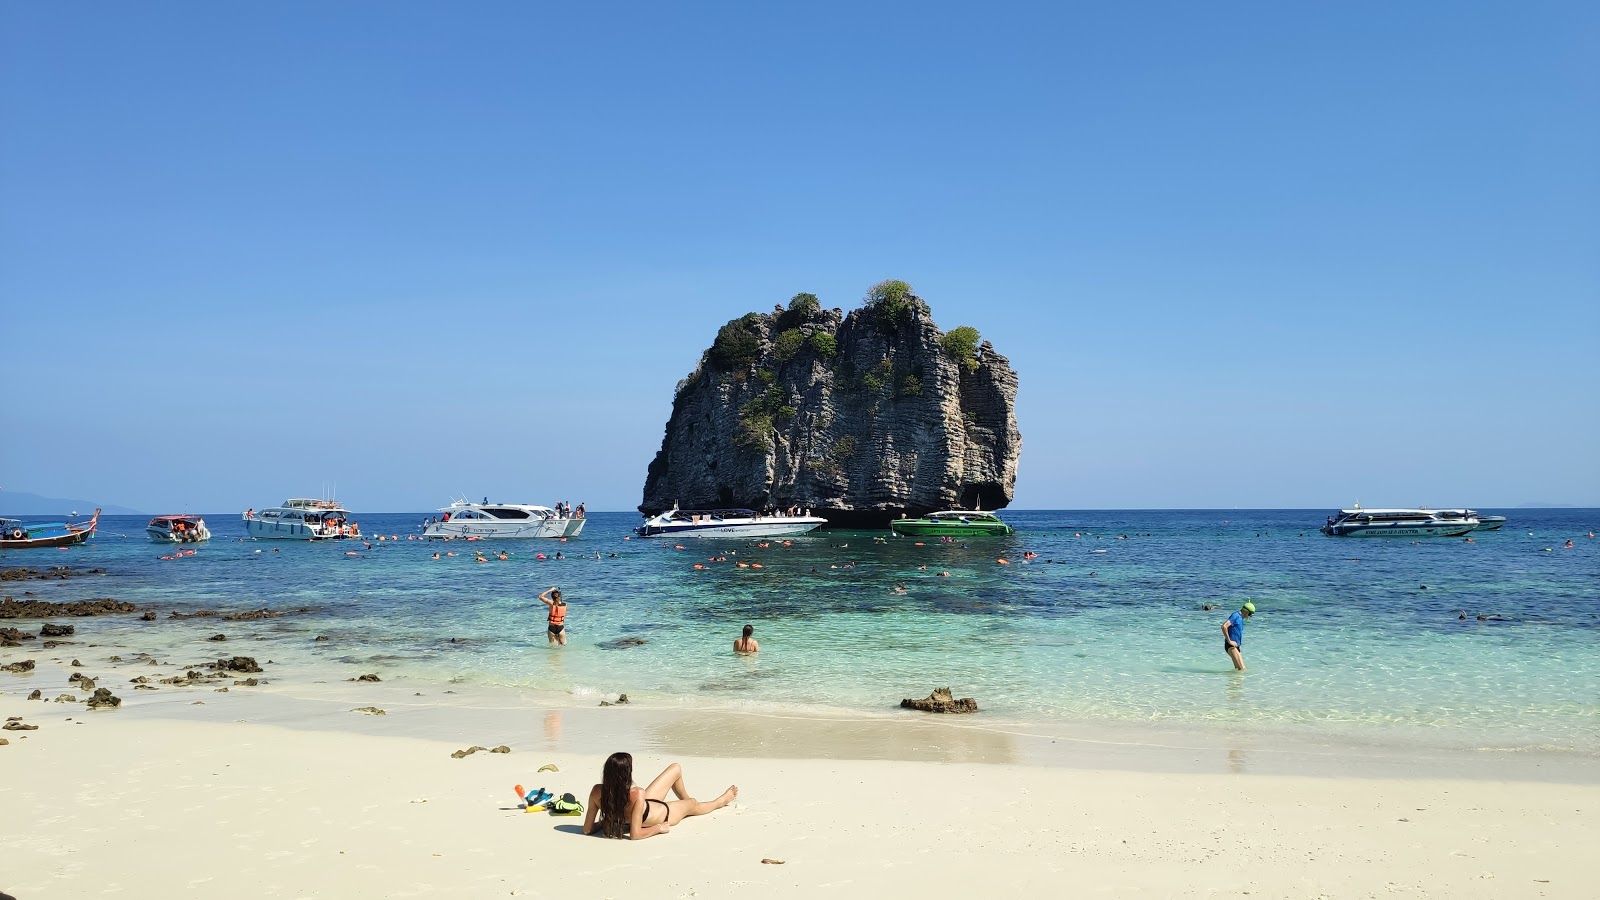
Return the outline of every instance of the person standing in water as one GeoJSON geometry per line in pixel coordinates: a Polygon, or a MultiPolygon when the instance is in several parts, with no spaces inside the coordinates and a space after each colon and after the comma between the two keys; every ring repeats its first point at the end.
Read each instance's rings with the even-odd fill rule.
{"type": "Polygon", "coordinates": [[[567,610],[567,604],[558,588],[553,587],[539,595],[538,599],[549,607],[547,633],[548,643],[566,646],[566,634],[564,624],[565,617],[567,610]]]}
{"type": "Polygon", "coordinates": [[[741,638],[735,640],[733,648],[736,653],[743,654],[753,654],[759,651],[759,643],[753,637],[753,626],[746,624],[743,629],[741,638]]]}
{"type": "Polygon", "coordinates": [[[1237,671],[1245,671],[1245,665],[1242,656],[1242,638],[1245,619],[1253,616],[1256,608],[1252,601],[1246,601],[1239,610],[1231,614],[1221,626],[1225,639],[1225,650],[1237,671]]]}

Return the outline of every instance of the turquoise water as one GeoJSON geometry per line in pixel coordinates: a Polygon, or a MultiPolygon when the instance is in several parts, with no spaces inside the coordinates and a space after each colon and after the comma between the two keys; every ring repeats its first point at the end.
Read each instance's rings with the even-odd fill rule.
{"type": "Polygon", "coordinates": [[[2,565],[83,565],[107,569],[100,579],[6,585],[56,600],[108,595],[159,609],[162,621],[143,624],[125,616],[82,625],[150,649],[216,649],[196,641],[220,629],[231,638],[222,648],[347,677],[362,672],[515,687],[583,706],[622,691],[653,705],[800,710],[891,717],[899,700],[946,685],[981,702],[981,722],[1066,734],[1088,722],[1239,729],[1454,748],[1517,748],[1600,752],[1600,541],[1583,535],[1600,524],[1598,510],[1509,510],[1506,529],[1461,540],[1328,539],[1315,531],[1327,511],[1017,511],[1006,514],[1017,535],[954,544],[829,531],[763,550],[750,541],[625,540],[635,515],[594,513],[582,538],[569,542],[412,542],[422,515],[361,515],[364,529],[402,537],[372,546],[245,541],[237,513],[207,517],[216,538],[188,559],[161,561],[167,550],[144,539],[142,519],[109,517],[96,540],[80,549],[0,553],[2,565]],[[1244,642],[1249,673],[1234,674],[1221,648],[1220,621],[1246,597],[1259,605],[1244,642]],[[569,647],[548,648],[538,591],[559,585],[571,600],[569,647]],[[171,621],[167,611],[261,608],[312,607],[307,613],[261,622],[171,621]],[[764,648],[757,659],[735,657],[729,645],[748,622],[764,648]],[[470,548],[510,549],[512,560],[474,563],[470,548]],[[608,641],[642,637],[644,646],[610,650],[608,641]],[[445,548],[463,555],[432,561],[445,548]],[[569,558],[536,560],[559,549],[569,558]]]}

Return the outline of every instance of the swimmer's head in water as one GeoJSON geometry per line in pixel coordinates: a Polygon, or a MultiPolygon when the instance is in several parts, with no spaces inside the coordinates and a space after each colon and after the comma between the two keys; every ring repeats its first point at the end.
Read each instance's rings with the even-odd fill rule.
{"type": "Polygon", "coordinates": [[[748,624],[743,627],[742,634],[744,638],[750,638],[753,634],[753,626],[748,624]]]}
{"type": "Polygon", "coordinates": [[[1256,610],[1254,603],[1250,601],[1246,601],[1241,608],[1241,611],[1245,613],[1248,616],[1253,615],[1256,610]]]}

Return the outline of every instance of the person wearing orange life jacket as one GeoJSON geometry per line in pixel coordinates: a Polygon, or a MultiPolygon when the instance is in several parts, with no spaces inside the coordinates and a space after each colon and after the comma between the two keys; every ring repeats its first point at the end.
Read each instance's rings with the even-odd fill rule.
{"type": "Polygon", "coordinates": [[[539,595],[538,599],[549,607],[548,618],[547,638],[549,643],[565,646],[566,642],[566,636],[564,621],[568,606],[559,589],[552,587],[539,595]]]}

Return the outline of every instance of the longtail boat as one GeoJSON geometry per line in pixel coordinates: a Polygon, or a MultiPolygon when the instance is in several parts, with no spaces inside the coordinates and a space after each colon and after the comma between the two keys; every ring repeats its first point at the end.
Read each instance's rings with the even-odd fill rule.
{"type": "Polygon", "coordinates": [[[101,510],[97,509],[87,523],[54,522],[50,523],[26,523],[16,518],[0,518],[0,549],[18,549],[68,546],[84,543],[95,532],[101,510]]]}

